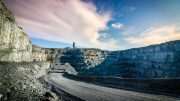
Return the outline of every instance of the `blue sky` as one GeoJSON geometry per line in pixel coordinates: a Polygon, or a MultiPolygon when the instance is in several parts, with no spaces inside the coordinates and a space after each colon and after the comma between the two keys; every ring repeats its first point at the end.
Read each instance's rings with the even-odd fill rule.
{"type": "Polygon", "coordinates": [[[180,0],[80,0],[82,1],[74,0],[31,0],[26,1],[18,0],[6,0],[5,2],[8,7],[14,14],[18,23],[23,29],[31,38],[32,43],[38,45],[42,47],[51,47],[58,48],[69,47],[73,44],[71,43],[76,41],[77,47],[98,48],[112,50],[121,50],[130,48],[139,47],[145,46],[153,44],[157,44],[173,40],[180,40],[180,0]]]}
{"type": "MultiPolygon", "coordinates": [[[[133,37],[137,36],[141,33],[148,29],[153,27],[156,28],[160,28],[166,26],[171,26],[175,25],[175,26],[179,27],[180,19],[180,1],[178,0],[104,0],[106,1],[102,3],[102,0],[94,0],[93,2],[99,9],[96,11],[99,12],[98,10],[104,10],[104,12],[105,12],[109,10],[111,11],[113,16],[111,21],[108,22],[108,26],[111,27],[112,24],[115,23],[120,23],[124,25],[122,29],[115,28],[111,28],[108,30],[102,32],[104,32],[109,34],[117,40],[118,40],[119,45],[121,45],[125,48],[134,47],[138,47],[138,45],[130,44],[125,44],[127,43],[124,39],[125,35],[121,33],[126,33],[133,37]],[[106,8],[101,9],[102,6],[106,8]]],[[[162,40],[161,42],[166,42],[166,40],[162,40]]],[[[176,39],[180,39],[179,35],[176,39]]],[[[157,43],[152,43],[155,44],[157,43]]]]}

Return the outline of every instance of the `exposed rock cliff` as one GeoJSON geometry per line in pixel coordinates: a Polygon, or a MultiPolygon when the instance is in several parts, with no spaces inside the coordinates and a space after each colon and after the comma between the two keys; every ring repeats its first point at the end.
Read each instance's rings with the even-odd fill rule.
{"type": "Polygon", "coordinates": [[[3,2],[0,0],[0,100],[7,101],[22,101],[20,100],[27,101],[57,101],[58,97],[53,93],[49,90],[44,87],[44,85],[39,82],[39,78],[46,75],[47,70],[50,66],[50,63],[46,62],[45,63],[47,56],[46,58],[45,50],[37,46],[31,44],[28,35],[25,34],[22,30],[17,24],[13,15],[5,6],[3,2]],[[37,62],[32,62],[35,61],[37,62]],[[39,62],[42,61],[44,62],[39,62]]]}
{"type": "Polygon", "coordinates": [[[57,49],[53,48],[45,48],[45,53],[47,56],[47,60],[53,62],[54,62],[57,57],[59,54],[59,52],[60,54],[62,49],[59,49],[55,48],[57,49]]]}
{"type": "Polygon", "coordinates": [[[35,45],[32,45],[32,55],[33,61],[46,61],[47,59],[47,55],[45,53],[45,49],[42,48],[35,45]]]}
{"type": "Polygon", "coordinates": [[[32,45],[29,39],[28,35],[23,32],[21,27],[18,26],[12,13],[7,9],[2,1],[0,1],[0,40],[0,61],[11,61],[18,62],[25,61],[30,62],[34,60],[43,61],[47,60],[46,59],[45,53],[44,50],[39,48],[35,46],[32,47],[32,45]]]}
{"type": "Polygon", "coordinates": [[[0,51],[1,53],[0,60],[5,61],[14,61],[18,62],[23,61],[32,61],[31,55],[32,51],[32,44],[31,46],[28,36],[21,30],[23,29],[19,27],[15,21],[15,19],[12,13],[5,7],[4,3],[0,1],[0,40],[0,51]]]}
{"type": "Polygon", "coordinates": [[[180,63],[180,41],[173,41],[171,42],[164,43],[162,44],[149,46],[147,47],[132,49],[122,51],[118,51],[110,52],[107,57],[100,65],[96,66],[87,72],[88,73],[91,75],[93,74],[102,75],[107,75],[125,77],[129,77],[134,78],[132,77],[141,78],[146,77],[150,78],[173,77],[180,77],[180,67],[179,69],[180,63]]]}
{"type": "Polygon", "coordinates": [[[79,72],[79,74],[84,75],[91,75],[112,76],[128,77],[132,78],[134,77],[138,78],[145,77],[149,78],[170,77],[180,77],[180,41],[178,40],[179,41],[174,41],[156,45],[148,46],[149,47],[136,48],[127,50],[119,51],[104,51],[97,49],[60,49],[56,49],[56,53],[49,50],[48,52],[52,54],[53,58],[55,59],[54,54],[58,54],[59,61],[62,63],[68,63],[75,68],[75,70],[79,72]]]}
{"type": "Polygon", "coordinates": [[[63,49],[65,50],[61,50],[60,61],[62,63],[66,63],[68,60],[68,63],[72,65],[74,68],[75,66],[77,71],[82,71],[83,69],[87,69],[97,66],[95,65],[99,65],[106,57],[107,52],[106,54],[106,52],[99,49],[63,49]]]}

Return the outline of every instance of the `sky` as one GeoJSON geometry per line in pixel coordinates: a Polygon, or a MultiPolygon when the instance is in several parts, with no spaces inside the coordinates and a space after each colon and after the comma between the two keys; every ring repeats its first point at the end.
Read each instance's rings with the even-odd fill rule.
{"type": "Polygon", "coordinates": [[[15,16],[17,22],[23,29],[23,31],[29,35],[32,43],[38,45],[42,47],[53,48],[57,48],[72,47],[72,43],[75,42],[77,47],[84,48],[98,48],[108,50],[122,50],[126,49],[146,46],[165,42],[175,40],[180,40],[180,0],[4,0],[8,8],[15,16]]]}

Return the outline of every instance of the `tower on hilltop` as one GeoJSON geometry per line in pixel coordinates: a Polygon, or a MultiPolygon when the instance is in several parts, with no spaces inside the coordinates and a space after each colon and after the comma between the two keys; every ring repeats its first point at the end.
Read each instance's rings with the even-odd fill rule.
{"type": "Polygon", "coordinates": [[[73,48],[75,48],[75,42],[73,42],[73,48]]]}

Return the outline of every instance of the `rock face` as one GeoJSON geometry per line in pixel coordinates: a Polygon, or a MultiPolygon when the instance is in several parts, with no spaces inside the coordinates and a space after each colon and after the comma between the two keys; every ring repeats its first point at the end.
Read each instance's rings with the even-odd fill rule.
{"type": "MultiPolygon", "coordinates": [[[[30,62],[37,59],[39,57],[38,61],[39,60],[46,60],[44,55],[45,55],[43,50],[41,54],[39,50],[37,53],[33,51],[33,53],[32,55],[32,51],[32,45],[29,39],[28,35],[23,32],[21,27],[18,26],[12,13],[7,9],[2,1],[0,1],[0,40],[0,61],[11,61],[18,62],[25,61],[30,62]],[[39,56],[34,56],[37,55],[39,56]],[[43,56],[40,56],[41,55],[43,56]],[[33,59],[34,58],[36,59],[33,59]]],[[[34,49],[33,50],[37,50],[38,49],[34,47],[34,49]]]]}
{"type": "Polygon", "coordinates": [[[107,54],[106,52],[98,49],[66,49],[59,51],[61,52],[60,55],[61,53],[60,58],[60,62],[62,63],[66,63],[68,60],[68,63],[72,66],[77,68],[74,68],[78,71],[83,71],[84,69],[88,69],[94,67],[99,64],[106,58],[106,54],[107,54]]]}
{"type": "Polygon", "coordinates": [[[50,48],[45,48],[45,53],[47,56],[47,60],[53,62],[54,62],[57,57],[62,49],[58,49],[50,48]]]}
{"type": "Polygon", "coordinates": [[[47,56],[45,53],[45,49],[39,47],[31,44],[28,35],[25,34],[22,30],[17,24],[13,15],[5,6],[3,2],[0,0],[0,100],[7,101],[12,101],[16,100],[21,101],[21,100],[26,101],[59,101],[59,98],[55,94],[50,91],[50,89],[45,88],[45,84],[39,82],[43,80],[43,76],[45,76],[48,68],[50,67],[50,63],[46,62],[47,56]]]}
{"type": "Polygon", "coordinates": [[[86,73],[89,73],[90,75],[94,74],[101,75],[107,75],[125,77],[134,78],[166,78],[171,77],[175,78],[176,77],[180,77],[180,67],[179,69],[180,63],[180,41],[171,41],[173,42],[169,42],[158,45],[154,45],[146,47],[133,49],[126,50],[122,51],[118,51],[110,52],[107,57],[101,64],[90,70],[88,71],[91,71],[86,73]]]}
{"type": "Polygon", "coordinates": [[[31,61],[32,59],[31,60],[32,45],[31,45],[28,37],[17,24],[15,21],[15,19],[11,12],[5,7],[4,2],[3,4],[0,0],[0,40],[0,45],[1,49],[0,50],[1,52],[5,51],[7,51],[7,53],[4,52],[4,55],[1,57],[0,57],[2,61],[17,61],[15,62],[24,61],[31,61]]]}
{"type": "Polygon", "coordinates": [[[33,61],[46,61],[47,57],[47,55],[45,53],[45,49],[39,47],[35,45],[32,45],[32,55],[33,61]]]}
{"type": "Polygon", "coordinates": [[[52,54],[59,54],[58,57],[60,62],[63,63],[68,63],[73,67],[74,67],[77,72],[81,75],[88,75],[111,76],[125,77],[132,78],[167,78],[174,77],[172,78],[180,77],[180,41],[178,40],[157,45],[147,46],[149,47],[136,48],[127,50],[119,51],[104,51],[97,49],[61,49],[57,50],[57,48],[55,53],[52,52],[52,54]]]}

